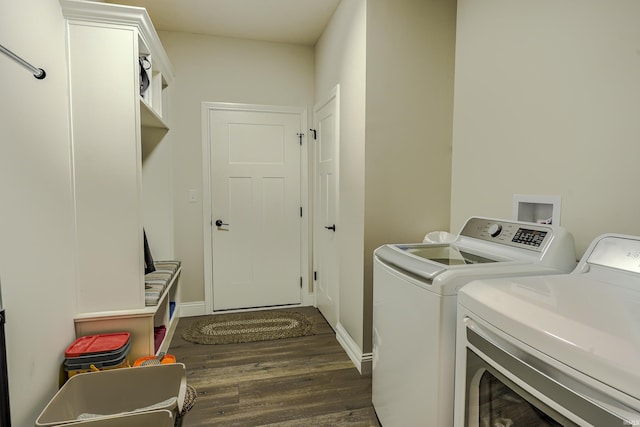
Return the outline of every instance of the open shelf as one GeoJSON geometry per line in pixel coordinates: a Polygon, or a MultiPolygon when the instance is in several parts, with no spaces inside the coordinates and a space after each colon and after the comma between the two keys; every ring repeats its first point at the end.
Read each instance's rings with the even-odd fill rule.
{"type": "Polygon", "coordinates": [[[144,127],[166,129],[170,129],[161,116],[153,109],[149,105],[144,99],[145,98],[140,98],[140,109],[141,125],[144,127]]]}
{"type": "Polygon", "coordinates": [[[81,313],[74,318],[76,333],[76,337],[101,333],[120,332],[124,331],[130,333],[132,337],[132,344],[129,358],[131,363],[138,358],[148,356],[168,349],[172,337],[179,320],[179,284],[181,272],[181,266],[164,290],[157,305],[137,309],[105,311],[101,312],[81,313]],[[165,337],[156,352],[154,337],[154,328],[163,325],[166,329],[165,337]],[[170,307],[172,302],[176,304],[172,315],[170,315],[170,307]]]}

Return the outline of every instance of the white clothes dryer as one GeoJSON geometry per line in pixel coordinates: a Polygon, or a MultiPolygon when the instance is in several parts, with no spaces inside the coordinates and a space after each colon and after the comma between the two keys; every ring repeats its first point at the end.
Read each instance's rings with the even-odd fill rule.
{"type": "Polygon", "coordinates": [[[477,217],[472,217],[465,224],[453,242],[445,244],[390,244],[379,247],[374,253],[372,401],[377,415],[383,427],[440,427],[451,426],[453,422],[455,339],[457,293],[462,286],[475,279],[486,278],[569,273],[577,265],[573,238],[564,228],[554,226],[477,217]]]}
{"type": "Polygon", "coordinates": [[[572,274],[537,277],[480,280],[469,283],[459,292],[457,331],[455,427],[537,426],[562,427],[578,426],[607,427],[640,425],[640,268],[640,237],[608,234],[595,238],[572,274]]]}

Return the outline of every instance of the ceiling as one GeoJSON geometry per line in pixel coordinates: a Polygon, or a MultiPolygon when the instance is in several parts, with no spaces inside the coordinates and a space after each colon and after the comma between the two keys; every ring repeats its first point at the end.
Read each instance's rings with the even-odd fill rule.
{"type": "Polygon", "coordinates": [[[106,2],[143,7],[147,10],[157,31],[176,31],[277,42],[310,45],[314,45],[328,23],[340,0],[105,0],[106,2]]]}

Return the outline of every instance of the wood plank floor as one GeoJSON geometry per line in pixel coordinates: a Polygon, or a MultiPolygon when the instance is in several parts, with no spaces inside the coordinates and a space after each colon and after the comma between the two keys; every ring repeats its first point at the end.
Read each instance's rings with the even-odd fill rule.
{"type": "Polygon", "coordinates": [[[311,336],[251,343],[220,345],[201,345],[188,342],[182,339],[182,330],[191,323],[204,317],[192,317],[180,319],[169,350],[187,369],[187,380],[198,392],[196,404],[183,419],[182,427],[199,426],[266,426],[277,427],[312,426],[368,426],[379,427],[371,402],[371,375],[361,376],[335,338],[335,334],[318,310],[312,307],[296,308],[311,316],[315,322],[316,335],[311,336]]]}

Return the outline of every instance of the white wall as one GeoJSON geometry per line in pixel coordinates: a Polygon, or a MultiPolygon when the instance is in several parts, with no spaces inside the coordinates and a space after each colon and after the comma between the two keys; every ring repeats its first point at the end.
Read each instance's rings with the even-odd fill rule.
{"type": "MultiPolygon", "coordinates": [[[[456,0],[417,1],[413,0],[371,0],[367,4],[366,172],[365,213],[365,330],[371,331],[373,250],[384,243],[421,242],[426,232],[434,230],[448,230],[449,223],[454,60],[456,7],[456,0]]],[[[364,347],[370,349],[370,333],[364,347]]]]}
{"type": "Polygon", "coordinates": [[[74,340],[73,315],[76,311],[73,209],[71,185],[67,77],[64,22],[58,1],[46,0],[25,0],[17,2],[1,2],[0,7],[0,43],[36,66],[45,69],[47,76],[44,80],[37,80],[26,70],[0,54],[0,201],[0,276],[3,300],[7,318],[6,329],[12,422],[13,426],[33,426],[37,416],[58,389],[64,350],[74,340]]]}
{"type": "Polygon", "coordinates": [[[175,78],[170,88],[169,107],[169,132],[161,144],[169,142],[172,147],[173,161],[173,204],[175,257],[183,262],[181,285],[181,298],[183,302],[204,302],[204,286],[202,198],[202,144],[201,103],[205,101],[273,105],[297,106],[310,109],[313,104],[314,59],[312,47],[170,32],[159,32],[161,40],[174,68],[175,78]],[[188,203],[188,192],[191,188],[197,191],[198,203],[188,203]]]}
{"type": "Polygon", "coordinates": [[[562,196],[561,224],[574,234],[578,255],[582,255],[593,238],[607,231],[639,235],[638,219],[640,204],[634,187],[640,180],[640,139],[640,2],[633,0],[600,1],[596,0],[524,0],[516,2],[505,0],[458,0],[452,192],[452,227],[457,230],[468,216],[481,215],[511,218],[512,194],[549,194],[562,196]]]}
{"type": "Polygon", "coordinates": [[[449,224],[453,67],[455,36],[455,1],[370,1],[342,1],[316,47],[316,98],[321,99],[339,82],[341,91],[340,206],[340,306],[339,321],[364,354],[371,352],[372,284],[372,254],[374,249],[383,243],[421,240],[425,232],[436,229],[447,229],[449,224]]]}
{"type": "Polygon", "coordinates": [[[148,128],[142,132],[142,199],[143,223],[152,257],[157,261],[175,259],[174,252],[174,242],[172,182],[172,146],[170,141],[165,141],[166,129],[148,128]]]}
{"type": "Polygon", "coordinates": [[[339,208],[338,234],[339,282],[340,286],[339,299],[339,322],[358,346],[362,349],[363,343],[363,321],[364,299],[363,276],[364,212],[364,164],[365,142],[366,38],[366,0],[350,0],[341,2],[316,46],[316,77],[315,86],[316,100],[326,99],[333,87],[340,83],[340,123],[339,208]]]}

